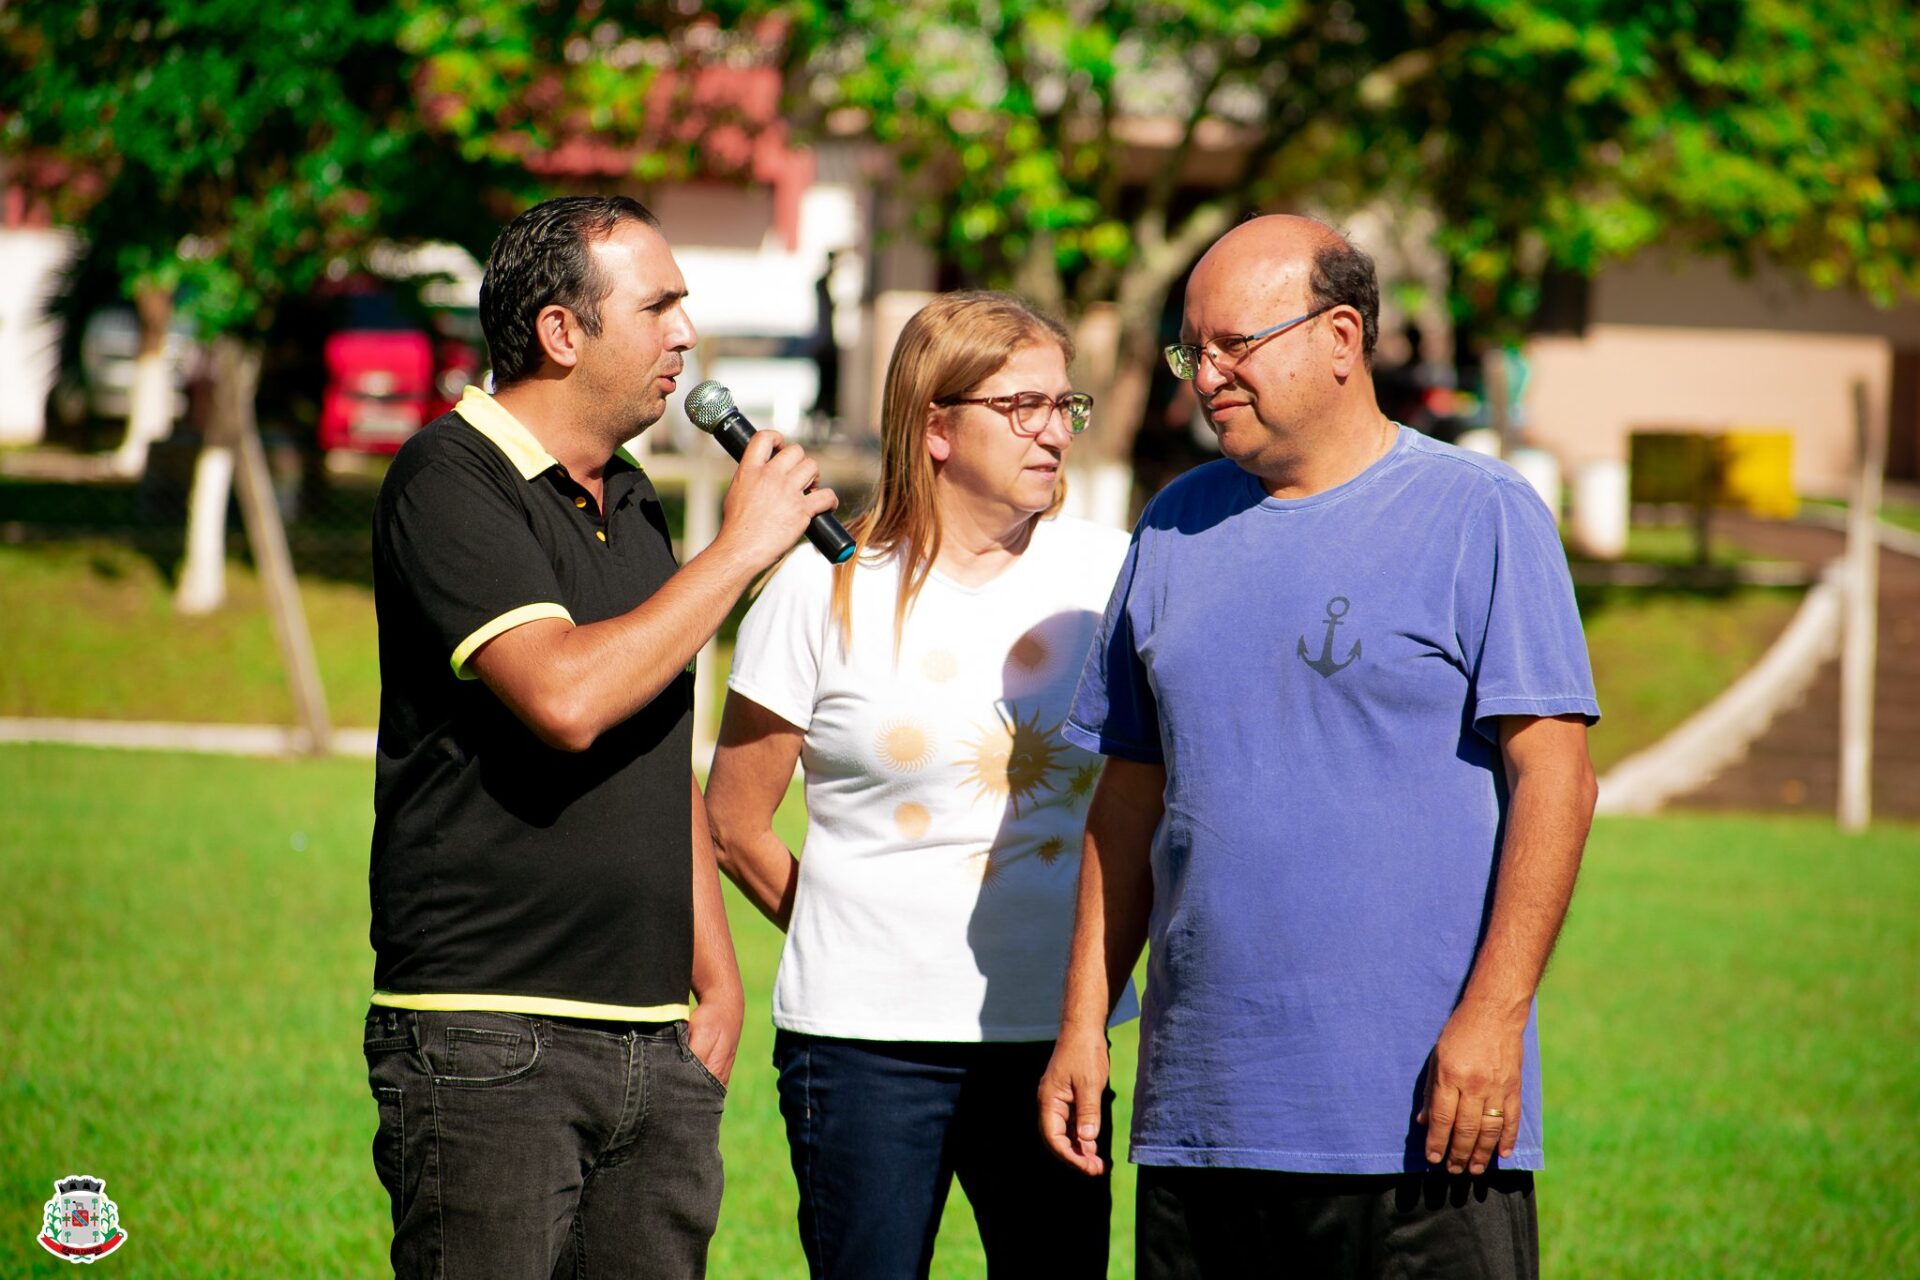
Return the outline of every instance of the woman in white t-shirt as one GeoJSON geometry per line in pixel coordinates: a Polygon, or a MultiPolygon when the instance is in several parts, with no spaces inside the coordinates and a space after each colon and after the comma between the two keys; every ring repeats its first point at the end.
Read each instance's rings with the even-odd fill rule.
{"type": "MultiPolygon", "coordinates": [[[[1101,763],[1057,734],[1127,544],[1125,534],[1055,515],[1063,496],[1062,461],[1093,407],[1067,380],[1071,343],[1063,327],[1002,293],[962,293],[940,296],[908,321],[891,358],[884,395],[882,476],[867,514],[851,524],[860,552],[838,569],[801,547],[771,577],[741,626],[707,801],[721,867],[787,936],[773,1001],[780,1094],[800,1196],[800,1230],[813,1277],[925,1276],[952,1176],[961,1178],[994,1274],[1105,1275],[1110,1185],[1055,1160],[1038,1135],[1035,1092],[1057,1032],[1084,818],[1101,763]],[[810,828],[798,860],[770,826],[798,760],[803,767],[810,828]]],[[[1138,1012],[1129,988],[1115,1021],[1138,1012]]]]}

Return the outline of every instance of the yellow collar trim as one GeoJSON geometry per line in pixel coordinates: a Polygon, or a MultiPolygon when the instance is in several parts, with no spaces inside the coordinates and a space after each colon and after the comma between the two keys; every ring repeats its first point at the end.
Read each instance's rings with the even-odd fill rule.
{"type": "MultiPolygon", "coordinates": [[[[488,393],[475,384],[469,384],[454,411],[501,449],[524,478],[531,480],[559,463],[544,448],[530,430],[488,393]]],[[[614,457],[635,470],[643,470],[639,462],[623,447],[615,451],[614,457]]]]}
{"type": "Polygon", "coordinates": [[[531,480],[559,463],[544,448],[530,430],[501,405],[497,400],[477,385],[469,384],[455,410],[458,414],[502,451],[525,479],[531,480]]]}

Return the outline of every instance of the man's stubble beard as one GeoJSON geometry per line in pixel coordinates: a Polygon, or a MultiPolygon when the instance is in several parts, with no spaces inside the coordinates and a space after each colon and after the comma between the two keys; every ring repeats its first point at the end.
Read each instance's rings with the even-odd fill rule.
{"type": "Polygon", "coordinates": [[[660,420],[665,414],[666,396],[653,389],[655,374],[649,371],[641,388],[618,384],[595,386],[589,394],[608,407],[608,417],[605,424],[606,437],[610,442],[610,451],[640,435],[660,420]]]}

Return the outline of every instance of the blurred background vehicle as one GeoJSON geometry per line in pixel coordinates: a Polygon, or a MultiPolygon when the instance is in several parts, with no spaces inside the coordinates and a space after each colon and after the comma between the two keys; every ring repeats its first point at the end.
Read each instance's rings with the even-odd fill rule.
{"type": "Polygon", "coordinates": [[[363,277],[342,288],[332,307],[332,323],[322,345],[322,382],[315,442],[321,451],[345,450],[390,455],[415,431],[452,407],[467,386],[484,375],[483,348],[476,309],[469,307],[431,307],[386,282],[363,277]]]}
{"type": "MultiPolygon", "coordinates": [[[[48,396],[48,422],[62,438],[91,440],[97,434],[106,439],[122,430],[130,411],[139,345],[139,321],[132,306],[110,305],[94,310],[83,327],[77,361],[60,370],[48,396]]],[[[176,317],[168,330],[164,351],[173,390],[172,417],[177,421],[187,417],[189,384],[200,352],[191,326],[184,318],[176,317]]]]}

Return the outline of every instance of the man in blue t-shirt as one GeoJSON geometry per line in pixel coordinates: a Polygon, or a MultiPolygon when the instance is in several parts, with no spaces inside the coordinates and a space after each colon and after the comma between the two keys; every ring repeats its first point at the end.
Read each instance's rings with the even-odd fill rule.
{"type": "Polygon", "coordinates": [[[1585,737],[1598,712],[1569,576],[1550,513],[1511,469],[1402,429],[1379,412],[1370,375],[1379,297],[1371,260],[1321,223],[1271,216],[1236,227],[1194,269],[1171,367],[1194,384],[1226,456],[1173,482],[1144,511],[1063,733],[1110,758],[1090,812],[1061,1038],[1041,1091],[1042,1126],[1063,1159],[1094,1172],[1107,1014],[1146,942],[1151,941],[1131,1152],[1140,1170],[1137,1234],[1141,1277],[1308,1275],[1534,1276],[1538,1266],[1532,1173],[1544,1160],[1534,994],[1572,892],[1596,792],[1585,737]]]}

